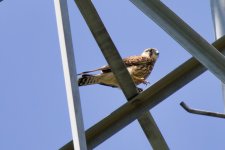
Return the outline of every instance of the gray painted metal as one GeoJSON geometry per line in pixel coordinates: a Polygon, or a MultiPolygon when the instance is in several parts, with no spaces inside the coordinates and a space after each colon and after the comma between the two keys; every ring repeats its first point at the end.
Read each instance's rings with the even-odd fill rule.
{"type": "MultiPolygon", "coordinates": [[[[88,145],[92,145],[92,147],[96,147],[99,144],[103,142],[110,137],[130,123],[136,119],[145,112],[152,108],[180,89],[203,73],[207,70],[203,65],[194,58],[191,58],[173,71],[161,79],[149,88],[113,112],[108,116],[90,128],[86,132],[86,137],[88,145]]],[[[225,36],[224,36],[212,44],[216,48],[225,54],[225,36]]],[[[65,145],[64,150],[72,150],[72,141],[65,145]]]]}
{"type": "Polygon", "coordinates": [[[151,144],[152,148],[155,150],[169,150],[169,148],[165,140],[160,131],[160,130],[155,122],[153,117],[149,111],[145,111],[138,119],[138,123],[139,122],[147,138],[151,144]]]}
{"type": "MultiPolygon", "coordinates": [[[[137,95],[138,95],[138,92],[135,85],[134,85],[133,81],[128,72],[115,46],[106,29],[97,12],[95,8],[90,0],[75,0],[75,2],[80,10],[82,14],[98,44],[109,65],[111,66],[112,70],[116,77],[119,83],[122,90],[128,101],[137,95]]],[[[138,120],[145,134],[152,146],[155,150],[167,150],[169,149],[162,135],[153,118],[149,112],[147,114],[147,112],[141,116],[138,120]]],[[[88,149],[91,149],[92,147],[89,143],[88,145],[88,149]]]]}
{"type": "Polygon", "coordinates": [[[65,82],[67,97],[69,112],[71,126],[73,139],[75,141],[73,147],[77,150],[86,150],[87,148],[84,129],[82,114],[80,99],[78,87],[77,83],[75,82],[77,78],[76,75],[75,62],[74,53],[70,28],[69,16],[68,15],[67,0],[54,0],[56,17],[58,30],[59,40],[60,44],[62,61],[64,74],[65,82]]]}
{"type": "Polygon", "coordinates": [[[133,3],[144,13],[161,27],[172,37],[190,53],[212,72],[214,75],[224,83],[225,83],[225,57],[212,46],[203,38],[189,26],[173,12],[160,1],[158,0],[129,0],[133,3]]]}
{"type": "Polygon", "coordinates": [[[187,105],[185,104],[187,103],[181,102],[180,104],[187,112],[195,114],[208,116],[220,118],[225,118],[225,114],[220,113],[216,112],[213,112],[204,110],[200,110],[191,108],[187,105]]]}
{"type": "MultiPolygon", "coordinates": [[[[215,37],[217,39],[223,36],[224,34],[225,36],[225,0],[211,0],[211,2],[212,16],[214,25],[215,37]]],[[[225,85],[223,82],[222,85],[222,91],[224,103],[224,109],[225,107],[225,85]]]]}

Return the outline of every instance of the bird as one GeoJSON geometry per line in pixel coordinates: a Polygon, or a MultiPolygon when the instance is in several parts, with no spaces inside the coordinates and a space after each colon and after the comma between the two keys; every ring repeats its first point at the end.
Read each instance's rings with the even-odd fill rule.
{"type": "MultiPolygon", "coordinates": [[[[151,82],[146,81],[146,80],[152,71],[155,63],[158,58],[159,54],[158,50],[154,48],[148,48],[143,51],[141,55],[135,56],[131,56],[123,59],[123,61],[136,86],[142,83],[146,85],[150,83],[151,82]]],[[[92,70],[79,73],[78,75],[81,76],[78,80],[78,86],[85,86],[89,85],[98,84],[115,88],[120,88],[119,84],[116,79],[109,65],[105,65],[105,66],[92,70]],[[96,72],[99,71],[101,72],[98,74],[91,74],[89,73],[96,72]]],[[[140,88],[139,88],[137,88],[140,92],[144,90],[140,88]]]]}

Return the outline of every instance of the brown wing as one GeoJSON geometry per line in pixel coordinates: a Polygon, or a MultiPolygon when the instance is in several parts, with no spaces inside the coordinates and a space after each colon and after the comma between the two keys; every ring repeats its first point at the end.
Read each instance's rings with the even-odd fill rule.
{"type": "Polygon", "coordinates": [[[131,57],[126,57],[128,58],[123,59],[124,64],[128,67],[131,66],[136,66],[144,64],[148,64],[151,63],[151,59],[147,57],[141,56],[129,56],[131,57]]]}
{"type": "MultiPolygon", "coordinates": [[[[127,67],[131,66],[135,66],[143,64],[151,63],[151,59],[147,57],[141,56],[129,56],[131,57],[124,58],[123,61],[126,66],[127,67]]],[[[105,65],[103,69],[102,67],[102,72],[105,73],[111,72],[111,68],[107,65],[106,67],[105,65]]]]}
{"type": "MultiPolygon", "coordinates": [[[[128,67],[131,66],[135,66],[144,64],[151,63],[151,59],[147,57],[141,56],[131,56],[123,59],[124,64],[128,67]]],[[[110,66],[107,65],[100,68],[96,68],[98,69],[83,72],[78,74],[79,75],[87,74],[88,73],[98,71],[102,71],[102,73],[106,73],[111,72],[111,70],[110,66]]]]}

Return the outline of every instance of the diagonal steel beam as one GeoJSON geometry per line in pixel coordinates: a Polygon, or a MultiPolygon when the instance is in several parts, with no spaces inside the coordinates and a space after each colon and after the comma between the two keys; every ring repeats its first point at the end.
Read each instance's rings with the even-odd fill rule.
{"type": "MultiPolygon", "coordinates": [[[[155,106],[180,89],[203,73],[207,70],[203,65],[194,58],[191,58],[173,71],[168,74],[149,88],[119,108],[113,112],[108,116],[90,128],[86,131],[86,135],[87,143],[91,145],[94,143],[96,144],[91,147],[95,147],[99,144],[103,142],[110,137],[130,123],[136,119],[143,113],[147,111],[155,106]]],[[[224,54],[225,54],[225,36],[222,37],[215,42],[211,44],[224,54]]],[[[72,150],[73,146],[72,141],[66,145],[64,150],[72,150]]]]}
{"type": "MultiPolygon", "coordinates": [[[[76,3],[89,27],[99,46],[109,65],[111,66],[112,70],[116,77],[125,96],[128,101],[132,99],[134,97],[138,95],[138,93],[136,87],[133,82],[133,81],[128,72],[117,50],[106,29],[97,12],[95,8],[90,0],[75,0],[75,4],[76,3]]],[[[155,150],[167,150],[169,149],[161,133],[150,112],[145,112],[138,120],[145,134],[152,146],[155,150]]],[[[92,148],[92,145],[88,144],[88,148],[92,148]]]]}
{"type": "Polygon", "coordinates": [[[219,52],[203,38],[196,32],[187,24],[172,11],[161,2],[162,1],[156,0],[129,0],[133,3],[145,14],[154,21],[172,37],[182,46],[197,59],[206,67],[219,79],[224,83],[225,83],[225,57],[219,52]]]}

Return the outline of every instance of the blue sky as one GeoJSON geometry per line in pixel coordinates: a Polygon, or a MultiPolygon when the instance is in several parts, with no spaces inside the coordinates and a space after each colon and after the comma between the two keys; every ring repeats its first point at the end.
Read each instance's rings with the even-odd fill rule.
{"type": "MultiPolygon", "coordinates": [[[[1,120],[0,129],[0,149],[15,150],[54,150],[59,148],[72,139],[67,106],[66,96],[57,31],[53,0],[49,1],[44,0],[34,1],[25,0],[17,1],[4,0],[0,4],[0,66],[1,70],[0,79],[0,116],[1,120]]],[[[202,109],[223,112],[223,105],[220,81],[208,71],[155,107],[151,111],[157,123],[169,146],[173,150],[183,150],[196,149],[201,150],[224,149],[225,145],[224,140],[225,131],[223,130],[225,125],[224,120],[220,119],[194,115],[187,113],[180,107],[179,102],[184,101],[192,107],[202,109]]],[[[152,47],[157,48],[160,52],[160,56],[151,75],[148,80],[153,84],[175,68],[180,64],[192,56],[187,52],[158,26],[148,18],[129,1],[112,1],[94,0],[93,2],[114,42],[122,57],[140,54],[145,48],[152,47]]],[[[77,72],[94,69],[105,64],[106,62],[74,2],[69,0],[69,8],[74,48],[77,68],[77,72]]],[[[121,90],[111,88],[98,85],[81,87],[80,92],[85,129],[90,127],[108,115],[117,108],[126,102],[125,98],[121,90]]],[[[170,1],[162,0],[166,5],[175,12],[211,44],[214,40],[214,34],[210,6],[210,1],[170,1]]],[[[136,120],[134,122],[97,147],[96,150],[135,150],[139,149],[144,150],[149,150],[151,148],[136,120]]]]}

